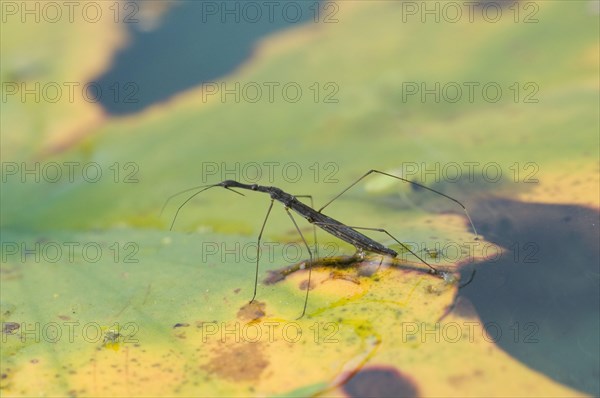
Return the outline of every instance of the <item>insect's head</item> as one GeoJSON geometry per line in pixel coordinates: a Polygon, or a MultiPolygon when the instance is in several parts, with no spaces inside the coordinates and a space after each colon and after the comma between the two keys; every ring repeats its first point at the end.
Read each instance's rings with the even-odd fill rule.
{"type": "Polygon", "coordinates": [[[217,184],[217,186],[221,186],[225,188],[231,187],[233,186],[237,186],[238,183],[236,181],[232,180],[226,180],[217,184]]]}
{"type": "Polygon", "coordinates": [[[236,181],[232,180],[226,180],[214,185],[216,186],[220,186],[240,195],[245,196],[245,195],[231,188],[240,188],[247,189],[251,188],[248,185],[240,183],[236,181]]]}
{"type": "Polygon", "coordinates": [[[241,183],[234,180],[226,180],[216,184],[216,186],[220,186],[225,188],[229,190],[233,190],[230,188],[238,188],[256,191],[260,191],[260,186],[256,184],[254,184],[250,185],[241,183]]]}

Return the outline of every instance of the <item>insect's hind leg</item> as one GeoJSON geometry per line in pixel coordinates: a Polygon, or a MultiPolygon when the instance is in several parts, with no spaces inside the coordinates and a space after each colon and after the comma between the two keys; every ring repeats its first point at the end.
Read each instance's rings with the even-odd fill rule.
{"type": "MultiPolygon", "coordinates": [[[[319,258],[319,250],[317,238],[317,229],[315,225],[313,223],[313,234],[314,242],[315,258],[319,258]]],[[[314,209],[314,203],[312,195],[294,195],[294,197],[299,198],[309,198],[311,207],[312,208],[314,209]]]]}
{"type": "MultiPolygon", "coordinates": [[[[436,268],[431,265],[404,244],[397,239],[386,230],[381,228],[360,227],[352,226],[348,226],[349,228],[367,230],[385,233],[386,234],[405,249],[407,251],[413,255],[423,263],[429,267],[431,273],[437,275],[441,275],[441,272],[436,268]]],[[[328,223],[319,222],[315,222],[315,224],[324,225],[328,225],[328,223]]],[[[334,223],[329,225],[335,225],[334,223]]]]}
{"type": "Polygon", "coordinates": [[[271,199],[271,201],[263,223],[257,240],[257,249],[256,264],[255,281],[253,297],[250,301],[251,304],[255,299],[257,293],[258,275],[259,270],[260,250],[260,244],[261,240],[266,224],[274,203],[274,199],[271,199]]]}
{"type": "Polygon", "coordinates": [[[408,247],[397,239],[386,230],[381,228],[358,227],[351,227],[349,228],[358,229],[369,230],[378,232],[382,232],[386,234],[407,251],[413,255],[424,264],[430,268],[432,274],[439,275],[440,271],[427,262],[408,247]]]}
{"type": "Polygon", "coordinates": [[[337,199],[354,186],[359,182],[371,174],[376,173],[390,177],[410,184],[424,189],[446,198],[454,202],[460,206],[463,210],[476,236],[474,240],[479,240],[479,235],[469,214],[465,206],[461,202],[454,198],[441,192],[414,181],[411,181],[407,179],[374,169],[371,169],[366,173],[325,204],[317,211],[320,213],[328,206],[337,199]]]}
{"type": "Polygon", "coordinates": [[[309,258],[308,269],[309,271],[307,288],[306,289],[306,293],[304,305],[302,313],[297,319],[301,318],[305,315],[311,283],[311,278],[312,268],[313,256],[309,246],[304,237],[294,218],[286,206],[285,209],[305,245],[307,249],[309,254],[309,258]]]}

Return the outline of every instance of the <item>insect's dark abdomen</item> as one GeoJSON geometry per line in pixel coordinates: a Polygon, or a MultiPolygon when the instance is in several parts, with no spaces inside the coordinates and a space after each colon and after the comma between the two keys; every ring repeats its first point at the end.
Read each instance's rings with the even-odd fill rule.
{"type": "Polygon", "coordinates": [[[343,224],[338,221],[318,212],[306,205],[296,200],[294,200],[286,205],[293,210],[318,227],[339,238],[351,244],[357,248],[366,251],[396,257],[398,253],[373,240],[365,235],[343,224]]]}
{"type": "Polygon", "coordinates": [[[386,247],[363,234],[345,225],[331,225],[331,220],[336,221],[326,216],[323,216],[329,220],[327,221],[316,220],[315,225],[335,236],[353,245],[358,249],[361,249],[365,251],[396,257],[398,253],[395,251],[386,247]],[[328,223],[326,224],[319,224],[319,222],[328,223]]]}

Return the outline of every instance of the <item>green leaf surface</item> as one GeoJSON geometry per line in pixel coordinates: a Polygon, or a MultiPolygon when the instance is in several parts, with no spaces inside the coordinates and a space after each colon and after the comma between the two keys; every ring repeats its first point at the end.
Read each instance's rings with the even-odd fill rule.
{"type": "MultiPolygon", "coordinates": [[[[511,358],[488,338],[475,311],[465,303],[453,307],[460,281],[432,276],[410,256],[393,262],[372,256],[343,268],[315,263],[306,317],[299,319],[307,287],[306,249],[280,203],[276,204],[266,228],[256,303],[248,305],[254,289],[256,239],[269,205],[266,195],[249,191],[244,198],[216,187],[201,194],[182,208],[172,231],[167,231],[185,195],[179,196],[160,211],[167,197],[183,189],[231,178],[275,186],[297,195],[314,195],[316,209],[373,167],[416,180],[470,204],[491,195],[555,203],[576,203],[597,208],[598,54],[598,17],[584,2],[538,2],[535,24],[516,23],[509,17],[494,25],[481,20],[461,24],[405,22],[399,2],[340,2],[338,23],[302,26],[273,35],[258,46],[252,59],[222,82],[296,82],[306,90],[300,102],[228,103],[215,96],[206,101],[199,87],[135,115],[116,117],[103,115],[96,103],[42,104],[12,99],[2,103],[2,181],[1,236],[2,395],[139,396],[269,396],[350,395],[366,385],[398,386],[409,395],[438,396],[559,396],[579,394],[511,358]],[[504,89],[501,101],[424,101],[417,97],[404,97],[407,83],[494,82],[504,89]],[[419,173],[407,176],[407,166],[440,174],[445,164],[476,164],[476,175],[450,182],[419,173]],[[481,170],[493,162],[503,173],[493,182],[481,170]],[[459,325],[459,338],[433,338],[459,325]],[[255,164],[263,171],[262,179],[248,181],[255,164]],[[20,172],[23,164],[34,168],[41,179],[20,172]],[[523,102],[534,82],[536,102],[523,102]],[[521,90],[516,101],[510,87],[517,81],[521,90]],[[57,166],[61,175],[54,181],[46,176],[57,166]],[[334,86],[336,103],[323,102],[334,86]],[[320,91],[317,101],[309,88],[317,82],[320,91]]],[[[327,208],[327,214],[351,226],[383,228],[438,267],[453,270],[487,257],[485,234],[473,251],[460,251],[474,240],[460,207],[421,190],[373,175],[327,208]],[[455,244],[460,250],[453,259],[443,253],[455,244]]],[[[2,82],[69,80],[87,81],[102,71],[125,40],[120,25],[2,25],[2,82]],[[48,49],[63,41],[70,43],[57,54],[48,49]]],[[[334,262],[354,253],[352,246],[319,232],[319,250],[334,262]]],[[[385,234],[367,233],[388,247],[398,243],[385,234]]],[[[303,235],[313,244],[311,227],[299,222],[303,235]]]]}

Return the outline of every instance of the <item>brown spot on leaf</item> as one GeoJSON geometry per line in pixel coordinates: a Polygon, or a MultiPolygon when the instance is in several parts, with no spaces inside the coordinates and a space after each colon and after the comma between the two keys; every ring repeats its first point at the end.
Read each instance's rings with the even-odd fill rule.
{"type": "Polygon", "coordinates": [[[265,285],[271,285],[276,283],[286,278],[281,273],[274,271],[268,271],[268,275],[263,282],[264,282],[265,285]]]}
{"type": "MultiPolygon", "coordinates": [[[[300,290],[306,290],[308,286],[308,279],[304,279],[299,285],[300,290]]],[[[310,288],[310,290],[311,290],[315,289],[316,285],[315,281],[312,281],[310,288]]]]}
{"type": "Polygon", "coordinates": [[[292,271],[291,272],[292,268],[293,267],[289,266],[278,270],[274,270],[268,271],[268,276],[264,279],[263,283],[266,285],[271,285],[281,281],[285,279],[287,275],[289,275],[292,271]]]}
{"type": "Polygon", "coordinates": [[[6,281],[21,278],[21,274],[18,268],[5,265],[0,266],[0,280],[6,281]]]}
{"type": "Polygon", "coordinates": [[[265,315],[265,309],[266,305],[264,302],[254,301],[247,304],[240,308],[236,316],[241,319],[252,320],[259,319],[265,315]]]}
{"type": "Polygon", "coordinates": [[[263,352],[264,346],[259,343],[243,343],[212,350],[216,355],[205,365],[202,368],[208,372],[222,378],[234,381],[251,380],[257,380],[269,363],[264,356],[263,352]]]}
{"type": "Polygon", "coordinates": [[[329,278],[333,280],[339,279],[348,281],[354,283],[358,285],[360,284],[360,281],[358,277],[341,272],[331,272],[329,278]]]}
{"type": "Polygon", "coordinates": [[[402,374],[393,368],[376,367],[371,367],[360,371],[344,384],[343,389],[350,397],[368,397],[373,398],[382,397],[415,397],[419,396],[418,390],[416,384],[407,376],[402,374]]]}
{"type": "Polygon", "coordinates": [[[4,322],[2,325],[2,332],[5,334],[14,334],[14,332],[20,328],[20,324],[13,322],[4,322]]]}

